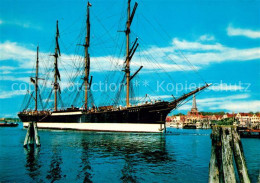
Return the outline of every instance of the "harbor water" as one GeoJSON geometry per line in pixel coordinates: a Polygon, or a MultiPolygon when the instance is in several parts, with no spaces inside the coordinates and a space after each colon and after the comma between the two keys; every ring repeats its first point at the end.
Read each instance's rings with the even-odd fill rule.
{"type": "MultiPolygon", "coordinates": [[[[208,172],[211,149],[211,141],[210,136],[211,130],[181,129],[167,128],[168,134],[148,134],[89,132],[67,131],[39,130],[39,134],[42,146],[39,148],[23,149],[23,142],[27,131],[20,124],[17,128],[0,128],[0,182],[96,182],[175,182],[180,183],[199,182],[206,183],[208,180],[208,172]]],[[[257,182],[259,174],[260,164],[260,139],[242,139],[249,175],[252,182],[257,182]]]]}

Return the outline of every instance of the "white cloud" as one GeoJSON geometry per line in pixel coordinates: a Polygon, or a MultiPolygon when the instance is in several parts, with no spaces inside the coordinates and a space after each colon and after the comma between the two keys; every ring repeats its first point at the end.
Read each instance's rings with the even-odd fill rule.
{"type": "Polygon", "coordinates": [[[231,26],[230,25],[227,29],[227,34],[230,36],[244,36],[250,38],[257,39],[255,38],[260,38],[260,31],[258,31],[247,29],[235,28],[231,26]]]}
{"type": "MultiPolygon", "coordinates": [[[[133,61],[133,63],[131,65],[133,69],[137,69],[141,64],[143,67],[143,71],[142,72],[146,70],[146,71],[159,72],[168,72],[177,71],[181,71],[185,70],[186,71],[192,70],[194,69],[186,65],[182,65],[178,64],[179,65],[175,65],[172,63],[161,63],[159,64],[154,62],[144,61],[140,63],[138,62],[133,61]]],[[[196,69],[199,69],[199,67],[195,66],[196,69]]]]}
{"type": "Polygon", "coordinates": [[[153,55],[153,59],[163,63],[166,62],[172,65],[174,61],[181,67],[186,66],[183,70],[189,70],[190,66],[186,59],[186,58],[194,65],[200,70],[201,65],[207,65],[213,63],[217,63],[231,61],[248,61],[258,59],[260,59],[260,47],[240,49],[239,48],[229,47],[215,41],[210,42],[200,41],[201,38],[205,40],[207,39],[207,35],[202,35],[198,41],[181,40],[175,37],[172,41],[172,45],[165,47],[158,47],[154,46],[142,52],[141,55],[153,55]]]}
{"type": "Polygon", "coordinates": [[[204,99],[198,100],[198,104],[205,110],[209,110],[207,109],[214,110],[223,110],[231,112],[247,112],[252,111],[257,112],[255,111],[259,110],[259,106],[257,109],[257,107],[260,102],[260,101],[254,100],[253,101],[249,99],[250,95],[246,94],[243,94],[239,95],[234,95],[223,97],[214,98],[204,99]]]}
{"type": "Polygon", "coordinates": [[[212,85],[210,88],[209,86],[209,90],[218,91],[237,91],[245,89],[245,88],[240,85],[224,84],[218,84],[216,85],[212,85]]]}
{"type": "Polygon", "coordinates": [[[1,71],[1,74],[11,74],[13,72],[7,71],[1,71]]]}
{"type": "Polygon", "coordinates": [[[230,101],[242,99],[246,99],[250,97],[250,95],[248,94],[236,94],[238,95],[233,95],[222,97],[204,98],[206,99],[197,99],[197,103],[203,105],[211,105],[213,103],[217,103],[217,104],[221,103],[225,101],[230,101]]]}
{"type": "MultiPolygon", "coordinates": [[[[133,57],[131,64],[132,70],[137,70],[142,65],[143,67],[142,72],[160,72],[189,71],[195,69],[199,70],[203,65],[229,61],[247,61],[249,60],[260,59],[260,48],[253,48],[241,49],[225,46],[220,43],[214,41],[209,43],[207,42],[181,40],[177,38],[174,38],[171,45],[166,47],[158,47],[154,46],[144,50],[137,56],[133,57]],[[186,60],[186,58],[195,66],[193,68],[186,60]],[[138,56],[143,56],[142,61],[138,56]],[[178,50],[182,50],[182,53],[178,50]]],[[[14,42],[5,41],[7,42],[0,43],[0,61],[7,60],[12,60],[16,61],[18,65],[15,69],[25,69],[19,71],[22,72],[26,69],[31,69],[35,65],[36,51],[14,42]]],[[[92,62],[91,69],[92,72],[109,71],[117,70],[121,72],[124,61],[124,59],[107,55],[108,56],[91,57],[92,62]]],[[[60,67],[60,71],[63,78],[70,78],[64,72],[71,74],[74,73],[71,64],[73,59],[77,66],[83,66],[83,57],[79,55],[71,55],[63,54],[59,59],[64,68],[60,67]]],[[[47,65],[53,65],[53,58],[49,56],[52,53],[41,52],[42,57],[40,59],[49,61],[47,65]]],[[[214,40],[214,36],[206,35],[200,36],[200,40],[214,40]]],[[[14,68],[9,67],[7,74],[14,68]]],[[[2,70],[9,66],[2,66],[2,70]]],[[[234,88],[230,88],[232,91],[234,88]]]]}
{"type": "Polygon", "coordinates": [[[247,61],[251,60],[258,59],[260,58],[260,48],[242,49],[231,48],[227,48],[219,52],[215,52],[197,53],[193,53],[195,54],[189,53],[187,56],[192,63],[197,64],[208,64],[216,62],[236,61],[247,61]]]}
{"type": "Polygon", "coordinates": [[[35,61],[35,52],[17,44],[18,43],[12,42],[7,41],[5,42],[0,44],[0,53],[1,53],[0,57],[0,61],[5,60],[14,60],[19,62],[21,67],[29,66],[30,68],[30,64],[27,63],[31,63],[34,59],[35,61]]]}
{"type": "MultiPolygon", "coordinates": [[[[199,111],[219,110],[231,111],[240,112],[257,111],[260,109],[258,105],[260,101],[257,102],[248,100],[250,98],[250,94],[239,94],[235,95],[231,95],[223,97],[216,97],[200,99],[196,99],[199,111]],[[249,101],[243,101],[247,100],[249,101]],[[249,105],[252,104],[252,106],[249,105]]],[[[182,111],[180,110],[186,111],[191,109],[192,105],[192,100],[189,100],[188,102],[178,108],[177,110],[182,111]]],[[[161,99],[170,99],[173,98],[169,95],[162,95],[161,99]]],[[[161,98],[159,97],[161,96],[150,96],[152,100],[159,99],[161,98]]]]}
{"type": "MultiPolygon", "coordinates": [[[[12,60],[16,62],[18,66],[14,67],[9,66],[5,65],[0,67],[0,70],[8,70],[5,74],[12,73],[10,72],[19,69],[19,72],[28,73],[28,69],[32,69],[35,65],[36,55],[36,51],[28,48],[15,42],[6,41],[6,42],[0,44],[0,62],[7,60],[12,60]]],[[[109,56],[91,57],[91,59],[95,64],[91,64],[91,72],[112,71],[117,70],[121,72],[124,61],[124,59],[111,56],[107,55],[109,56]]],[[[185,65],[181,65],[177,66],[170,63],[164,62],[158,65],[158,63],[146,61],[142,61],[141,64],[138,59],[134,57],[131,62],[132,69],[137,70],[141,65],[144,67],[142,71],[145,72],[149,72],[149,70],[160,72],[170,71],[191,70],[193,69],[185,65]]],[[[79,66],[83,66],[83,62],[84,58],[79,55],[72,55],[62,54],[59,59],[60,65],[60,72],[62,76],[63,82],[65,78],[68,79],[73,72],[71,72],[73,67],[71,65],[71,61],[76,62],[75,65],[79,66]]],[[[40,52],[40,61],[42,60],[47,61],[48,65],[53,64],[53,58],[49,56],[51,53],[44,52],[40,52]]],[[[16,80],[25,81],[25,79],[17,77],[9,76],[1,76],[0,80],[8,80],[8,79],[12,81],[16,80]]],[[[41,63],[44,64],[43,62],[40,62],[40,67],[42,66],[41,63]]]]}
{"type": "MultiPolygon", "coordinates": [[[[19,81],[26,82],[26,83],[30,81],[29,77],[23,77],[9,76],[3,75],[5,76],[0,76],[0,80],[5,81],[19,81]]],[[[12,72],[7,73],[9,74],[12,72]]]]}
{"type": "Polygon", "coordinates": [[[190,110],[192,106],[190,102],[187,103],[183,105],[176,109],[179,111],[182,110],[189,111],[190,110]]]}
{"type": "MultiPolygon", "coordinates": [[[[198,42],[193,42],[184,40],[180,41],[179,39],[175,38],[173,41],[177,48],[178,48],[182,51],[183,55],[178,51],[176,50],[168,55],[168,57],[172,58],[175,62],[180,63],[184,63],[182,62],[186,59],[182,56],[184,55],[189,61],[195,65],[200,65],[220,62],[235,61],[247,61],[251,60],[258,59],[260,58],[260,49],[258,46],[257,48],[239,49],[225,46],[219,43],[210,44],[206,44],[198,42]]],[[[172,49],[174,50],[175,48],[173,45],[172,49]]]]}
{"type": "Polygon", "coordinates": [[[0,99],[2,99],[13,98],[13,97],[26,94],[26,91],[22,90],[18,90],[20,91],[0,91],[0,99]]]}
{"type": "MultiPolygon", "coordinates": [[[[259,111],[260,107],[260,100],[250,100],[250,95],[248,94],[238,94],[236,95],[231,95],[223,97],[216,97],[200,99],[197,99],[197,104],[199,111],[203,111],[216,110],[220,111],[237,112],[248,112],[252,111],[255,112],[259,111]]],[[[189,102],[179,108],[178,110],[189,110],[191,109],[192,101],[189,101],[189,102]]]]}
{"type": "Polygon", "coordinates": [[[197,42],[191,42],[184,40],[179,40],[178,38],[174,38],[173,41],[173,47],[177,46],[179,48],[182,50],[197,50],[195,51],[204,50],[202,51],[216,50],[218,51],[226,49],[225,48],[225,47],[219,43],[212,44],[208,44],[197,42]]]}
{"type": "Polygon", "coordinates": [[[252,101],[248,100],[250,101],[242,101],[230,102],[224,103],[218,106],[216,109],[224,109],[229,111],[240,112],[248,112],[252,111],[255,112],[259,111],[260,107],[260,100],[250,100],[252,101]]]}
{"type": "Polygon", "coordinates": [[[1,66],[0,69],[1,72],[6,71],[14,70],[15,68],[16,67],[5,66],[1,66]]]}
{"type": "Polygon", "coordinates": [[[216,38],[212,35],[205,34],[205,35],[200,36],[199,39],[201,41],[214,41],[215,39],[216,38]]]}
{"type": "Polygon", "coordinates": [[[33,24],[27,21],[17,20],[4,20],[6,21],[0,20],[0,24],[11,25],[17,26],[25,28],[29,28],[36,29],[40,30],[41,28],[40,26],[36,26],[35,23],[33,24]]]}

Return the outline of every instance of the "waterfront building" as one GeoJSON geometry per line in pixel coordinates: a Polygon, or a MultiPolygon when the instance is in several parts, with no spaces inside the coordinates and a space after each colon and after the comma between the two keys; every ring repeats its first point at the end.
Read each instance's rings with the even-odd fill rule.
{"type": "Polygon", "coordinates": [[[185,123],[186,119],[186,116],[184,115],[181,115],[177,116],[168,116],[166,121],[167,121],[166,125],[169,127],[182,128],[184,123],[185,123]]]}
{"type": "Polygon", "coordinates": [[[193,95],[193,99],[192,106],[191,110],[188,112],[186,116],[185,115],[173,116],[168,116],[166,120],[168,122],[167,125],[168,126],[172,127],[181,128],[186,125],[196,125],[196,128],[209,128],[210,121],[211,117],[207,115],[203,116],[199,111],[197,107],[197,105],[195,95],[193,95]]]}
{"type": "Polygon", "coordinates": [[[260,123],[260,115],[259,114],[257,115],[258,114],[253,114],[250,118],[251,122],[254,124],[260,123]]]}
{"type": "Polygon", "coordinates": [[[233,113],[231,114],[227,113],[223,115],[222,118],[223,119],[232,118],[236,119],[235,118],[237,114],[233,113]]]}
{"type": "Polygon", "coordinates": [[[255,114],[239,112],[240,113],[226,113],[223,115],[216,114],[210,115],[204,115],[200,112],[199,111],[197,107],[196,99],[195,94],[193,97],[192,106],[191,110],[185,115],[169,116],[166,118],[167,126],[181,128],[182,126],[189,125],[196,125],[196,128],[208,128],[210,125],[212,121],[218,121],[228,119],[233,119],[234,123],[232,124],[244,127],[255,128],[260,128],[260,115],[259,113],[255,114]]]}
{"type": "Polygon", "coordinates": [[[239,123],[240,126],[248,126],[251,121],[252,114],[248,113],[237,113],[236,117],[235,117],[239,123]]]}

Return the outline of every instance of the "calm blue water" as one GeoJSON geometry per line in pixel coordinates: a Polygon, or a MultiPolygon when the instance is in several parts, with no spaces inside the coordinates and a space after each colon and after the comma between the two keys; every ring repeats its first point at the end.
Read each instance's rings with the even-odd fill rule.
{"type": "MultiPolygon", "coordinates": [[[[26,132],[21,126],[15,128],[0,128],[0,182],[96,182],[178,182],[182,183],[187,182],[202,182],[204,183],[208,181],[208,167],[210,158],[211,144],[210,136],[211,130],[199,130],[167,129],[172,133],[164,135],[117,133],[101,133],[85,132],[40,130],[39,133],[41,140],[42,147],[27,150],[22,147],[26,132]]],[[[253,182],[257,182],[257,178],[259,174],[260,160],[260,139],[242,139],[243,144],[250,177],[253,182]]]]}

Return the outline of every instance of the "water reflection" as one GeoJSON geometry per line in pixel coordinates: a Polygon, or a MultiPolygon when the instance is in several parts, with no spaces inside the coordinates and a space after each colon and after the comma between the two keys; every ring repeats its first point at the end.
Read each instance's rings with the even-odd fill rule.
{"type": "MultiPolygon", "coordinates": [[[[25,131],[21,130],[4,128],[0,130],[0,182],[87,182],[174,182],[178,183],[187,182],[208,182],[208,164],[210,159],[211,147],[210,131],[206,130],[194,130],[176,129],[170,134],[161,135],[143,134],[109,133],[101,133],[41,130],[40,132],[42,147],[33,149],[23,150],[21,147],[24,139],[25,131]],[[11,151],[14,156],[9,156],[11,151]]],[[[249,175],[252,182],[258,182],[260,155],[259,139],[242,139],[245,156],[247,162],[249,175]]]]}
{"type": "Polygon", "coordinates": [[[166,149],[165,135],[158,135],[136,134],[101,134],[95,137],[88,135],[82,137],[85,139],[81,145],[86,147],[87,145],[90,149],[95,150],[102,151],[103,157],[112,156],[119,156],[136,155],[135,158],[153,163],[172,160],[166,149]]]}
{"type": "MultiPolygon", "coordinates": [[[[61,154],[61,150],[62,149],[58,148],[55,144],[52,150],[52,153],[51,162],[49,166],[50,167],[48,173],[47,171],[47,175],[46,178],[52,182],[57,181],[55,180],[59,180],[63,177],[62,174],[61,166],[63,162],[62,159],[61,154]]],[[[65,175],[64,176],[65,178],[65,175]]]]}
{"type": "Polygon", "coordinates": [[[122,175],[120,179],[121,180],[124,182],[131,182],[135,183],[137,179],[136,175],[135,177],[136,169],[135,171],[134,166],[133,157],[132,159],[131,155],[126,155],[125,158],[125,163],[122,170],[121,171],[122,175]]]}
{"type": "Polygon", "coordinates": [[[150,148],[146,149],[145,150],[142,154],[143,158],[149,163],[166,163],[170,161],[175,161],[173,156],[170,156],[166,148],[166,140],[164,135],[161,135],[157,142],[153,142],[152,146],[150,148]]]}
{"type": "Polygon", "coordinates": [[[35,148],[28,150],[27,157],[27,165],[29,174],[32,179],[40,182],[43,180],[37,180],[36,176],[40,175],[40,168],[43,173],[42,178],[50,182],[70,180],[76,182],[98,182],[104,179],[103,174],[116,177],[114,181],[129,182],[136,182],[142,180],[139,169],[141,165],[146,165],[148,169],[154,167],[161,166],[170,162],[174,162],[174,156],[169,154],[166,148],[166,139],[164,135],[138,134],[112,133],[85,133],[67,132],[65,133],[61,133],[53,134],[48,142],[49,146],[45,147],[42,161],[46,161],[43,167],[41,165],[38,160],[38,153],[35,148]],[[104,167],[105,172],[102,171],[104,167]]]}
{"type": "Polygon", "coordinates": [[[77,179],[80,179],[82,176],[83,173],[83,181],[84,183],[88,183],[92,182],[91,179],[91,172],[90,174],[91,168],[89,158],[89,143],[85,140],[87,139],[82,138],[81,142],[82,150],[80,166],[80,170],[77,176],[77,179]]]}
{"type": "MultiPolygon", "coordinates": [[[[105,133],[93,136],[93,134],[83,134],[81,144],[83,150],[81,157],[81,169],[78,175],[80,175],[84,172],[85,176],[85,180],[90,181],[91,177],[91,164],[90,159],[98,154],[102,156],[97,158],[103,158],[105,161],[104,164],[111,164],[113,163],[105,160],[111,160],[111,159],[122,160],[124,163],[121,170],[120,180],[124,182],[136,182],[137,177],[136,174],[137,166],[141,164],[148,164],[155,167],[158,163],[163,164],[167,163],[169,161],[175,161],[173,156],[170,156],[166,149],[166,140],[164,135],[132,134],[114,134],[105,133]]],[[[115,173],[118,174],[119,172],[115,173]]]]}
{"type": "Polygon", "coordinates": [[[38,179],[40,176],[40,170],[41,166],[42,166],[40,161],[39,160],[39,156],[40,148],[38,147],[34,147],[32,146],[28,148],[24,148],[24,151],[26,155],[26,162],[25,167],[28,173],[28,174],[33,180],[38,182],[43,180],[38,180],[38,179]]]}

